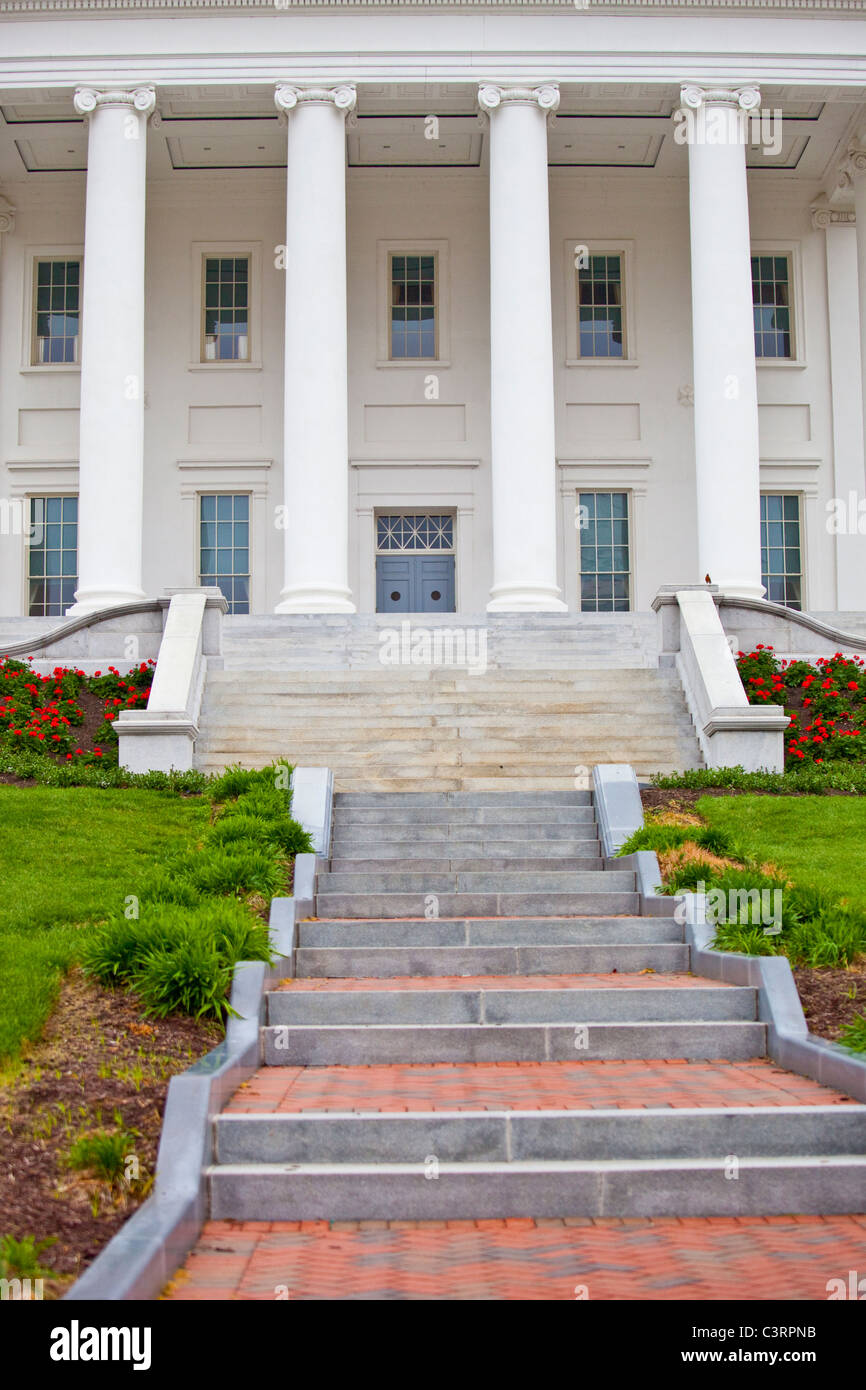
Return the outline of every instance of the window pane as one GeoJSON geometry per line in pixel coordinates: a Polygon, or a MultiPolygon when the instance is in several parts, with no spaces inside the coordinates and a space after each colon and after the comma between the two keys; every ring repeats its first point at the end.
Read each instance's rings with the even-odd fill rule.
{"type": "Polygon", "coordinates": [[[437,293],[435,271],[435,258],[431,255],[392,255],[390,265],[390,358],[395,359],[430,359],[436,356],[437,293]]]}
{"type": "Polygon", "coordinates": [[[199,532],[200,536],[199,573],[201,585],[217,585],[226,597],[230,613],[249,613],[250,558],[249,553],[249,494],[207,494],[200,497],[199,532]]]}
{"type": "Polygon", "coordinates": [[[578,496],[582,522],[580,534],[581,604],[582,611],[627,611],[630,606],[630,565],[628,523],[628,499],[625,493],[596,492],[592,493],[580,492],[578,496]]]}
{"type": "Polygon", "coordinates": [[[29,612],[31,616],[61,616],[72,603],[77,582],[77,496],[59,497],[31,497],[30,502],[30,531],[28,539],[29,612]]]}
{"type": "Polygon", "coordinates": [[[801,608],[802,588],[802,554],[800,544],[799,497],[795,494],[766,494],[761,496],[761,540],[762,578],[769,600],[797,609],[801,608]]]}
{"type": "Polygon", "coordinates": [[[591,256],[589,266],[578,269],[578,328],[579,352],[582,357],[610,358],[624,356],[624,340],[622,318],[622,256],[618,254],[591,256]]]}
{"type": "Polygon", "coordinates": [[[787,256],[772,256],[752,257],[752,282],[755,350],[757,358],[791,358],[792,352],[790,294],[790,262],[787,256]]]}

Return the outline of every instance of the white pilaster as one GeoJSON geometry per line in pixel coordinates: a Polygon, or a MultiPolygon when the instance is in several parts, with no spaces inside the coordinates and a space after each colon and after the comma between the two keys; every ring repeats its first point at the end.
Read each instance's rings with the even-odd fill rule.
{"type": "Polygon", "coordinates": [[[288,114],[284,464],[284,499],[287,511],[285,538],[285,582],[276,612],[355,612],[348,581],[348,434],[345,118],[356,102],[353,86],[303,89],[284,84],[276,87],[276,106],[288,114]]]}
{"type": "MultiPolygon", "coordinates": [[[[853,192],[856,227],[856,246],[857,252],[861,390],[862,408],[866,413],[866,146],[861,144],[850,147],[843,173],[843,180],[853,192]]],[[[864,417],[864,431],[866,431],[866,417],[864,417]]]]}
{"type": "MultiPolygon", "coordinates": [[[[850,307],[858,300],[858,252],[854,213],[824,205],[813,208],[813,227],[825,230],[833,450],[833,487],[835,497],[843,502],[846,516],[851,512],[856,520],[858,504],[864,497],[864,453],[860,326],[850,307]],[[854,507],[849,506],[853,494],[854,507]]],[[[840,528],[830,533],[834,536],[836,584],[835,606],[841,610],[855,610],[864,606],[863,577],[865,540],[857,531],[840,528]]],[[[819,527],[837,524],[826,514],[818,520],[819,527]]]]}
{"type": "Polygon", "coordinates": [[[76,112],[89,118],[83,293],[79,473],[78,586],[71,612],[80,613],[145,598],[142,584],[144,295],[146,127],[156,99],[152,87],[141,87],[132,91],[77,89],[74,100],[76,112]]]}
{"type": "Polygon", "coordinates": [[[547,118],[559,105],[558,87],[512,88],[484,85],[479,88],[479,105],[489,115],[490,137],[491,419],[494,582],[487,611],[566,611],[556,580],[556,476],[548,185],[547,118]]]}
{"type": "Polygon", "coordinates": [[[750,238],[745,156],[746,116],[760,105],[760,93],[753,87],[718,91],[690,85],[682,89],[682,118],[689,148],[689,170],[696,477],[699,577],[706,575],[725,593],[754,598],[763,597],[760,551],[760,488],[758,418],[750,258],[750,238]]]}

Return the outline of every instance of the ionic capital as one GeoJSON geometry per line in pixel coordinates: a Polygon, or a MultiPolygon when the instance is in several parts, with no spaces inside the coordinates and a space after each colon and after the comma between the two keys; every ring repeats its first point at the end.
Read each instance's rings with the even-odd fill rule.
{"type": "Polygon", "coordinates": [[[555,113],[560,104],[560,92],[557,84],[546,84],[534,87],[504,87],[493,84],[483,84],[478,88],[477,101],[483,112],[490,114],[503,106],[512,104],[537,106],[543,111],[549,114],[555,113]]]}
{"type": "Polygon", "coordinates": [[[712,106],[727,107],[744,112],[748,112],[758,109],[761,103],[760,89],[753,85],[735,88],[709,88],[694,84],[681,87],[680,100],[682,108],[695,111],[712,106]]]}
{"type": "Polygon", "coordinates": [[[89,87],[80,87],[75,90],[73,102],[75,110],[80,116],[89,117],[99,108],[105,106],[118,106],[125,107],[147,117],[155,110],[155,89],[151,86],[142,86],[131,90],[117,89],[97,89],[89,87]]]}
{"type": "Polygon", "coordinates": [[[356,88],[349,84],[342,84],[333,88],[315,87],[300,87],[292,84],[280,83],[275,88],[275,101],[278,111],[287,114],[302,104],[331,104],[346,115],[355,108],[357,97],[356,88]]]}

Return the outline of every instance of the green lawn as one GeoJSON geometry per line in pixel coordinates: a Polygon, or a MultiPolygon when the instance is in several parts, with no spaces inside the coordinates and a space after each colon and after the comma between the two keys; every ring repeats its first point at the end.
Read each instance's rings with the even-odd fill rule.
{"type": "Polygon", "coordinates": [[[784,869],[798,886],[811,886],[826,892],[832,899],[845,898],[853,905],[866,911],[866,797],[799,797],[742,795],[734,797],[702,797],[695,807],[711,826],[726,830],[743,850],[759,859],[771,861],[784,869]]]}
{"type": "Polygon", "coordinates": [[[152,791],[0,787],[0,1059],[16,1054],[24,1040],[36,1040],[54,1002],[61,975],[75,959],[86,927],[122,905],[126,895],[134,895],[144,872],[171,852],[195,841],[207,823],[210,807],[208,800],[152,791]]]}

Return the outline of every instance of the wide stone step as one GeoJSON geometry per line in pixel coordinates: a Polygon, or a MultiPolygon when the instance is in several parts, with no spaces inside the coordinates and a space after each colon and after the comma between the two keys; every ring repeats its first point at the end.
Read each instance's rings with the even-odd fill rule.
{"type": "Polygon", "coordinates": [[[504,841],[468,841],[462,844],[448,841],[422,843],[404,840],[381,844],[374,841],[359,842],[335,837],[332,843],[331,869],[343,871],[366,864],[371,867],[383,868],[403,862],[408,866],[418,860],[427,861],[433,855],[443,857],[434,861],[452,867],[459,861],[464,869],[471,867],[471,861],[481,860],[492,868],[498,866],[524,870],[538,865],[552,867],[551,860],[562,867],[580,868],[586,861],[596,860],[600,854],[599,840],[545,842],[520,840],[504,841]]]}
{"type": "Polygon", "coordinates": [[[412,976],[545,975],[556,973],[588,974],[613,972],[634,973],[643,971],[678,972],[689,969],[689,949],[681,940],[661,941],[648,929],[646,941],[617,942],[615,936],[610,944],[544,944],[545,932],[537,931],[541,944],[429,945],[424,944],[332,946],[301,945],[296,952],[296,973],[299,978],[387,978],[412,976]]]}
{"type": "Polygon", "coordinates": [[[588,861],[587,868],[576,872],[549,870],[526,872],[491,867],[465,871],[408,871],[362,872],[356,869],[349,872],[322,872],[317,875],[317,893],[324,895],[342,892],[373,893],[496,893],[580,893],[596,891],[627,892],[634,890],[635,880],[634,871],[605,871],[603,860],[588,861]],[[603,874],[604,883],[598,882],[603,874]]]}
{"type": "Polygon", "coordinates": [[[555,858],[551,856],[525,857],[484,855],[480,850],[478,856],[437,858],[415,856],[396,858],[389,856],[370,858],[365,855],[332,858],[327,878],[340,881],[331,884],[332,887],[353,886],[352,879],[360,875],[362,887],[369,876],[417,878],[419,874],[439,876],[447,875],[456,876],[458,888],[465,874],[502,873],[507,877],[517,874],[540,874],[545,878],[551,869],[561,873],[600,871],[603,867],[599,854],[555,858]]]}
{"type": "Polygon", "coordinates": [[[765,1055],[766,1031],[764,1023],[740,1021],[689,1022],[533,1023],[438,1025],[331,1025],[301,1026],[269,1025],[262,1029],[265,1065],[273,1066],[363,1065],[387,1063],[438,1062],[554,1061],[641,1058],[744,1060],[765,1055]]]}
{"type": "Polygon", "coordinates": [[[748,1157],[738,1161],[736,1181],[729,1180],[732,1165],[724,1158],[529,1161],[464,1163],[437,1162],[434,1168],[423,1158],[409,1164],[232,1164],[209,1169],[211,1219],[271,1221],[324,1220],[469,1220],[516,1217],[586,1216],[590,1217],[713,1216],[843,1213],[859,1209],[866,1180],[866,1158],[852,1155],[817,1157],[748,1157]]]}
{"type": "Polygon", "coordinates": [[[542,854],[549,845],[577,847],[564,852],[583,854],[585,845],[598,844],[596,822],[588,820],[577,825],[565,824],[511,824],[492,827],[454,826],[448,823],[424,824],[422,831],[408,840],[409,830],[405,822],[396,820],[390,823],[373,825],[344,824],[342,811],[335,816],[333,846],[372,847],[390,845],[396,848],[405,845],[425,847],[434,845],[438,854],[440,846],[454,847],[461,853],[466,846],[479,843],[498,846],[496,853],[506,853],[531,845],[531,852],[542,854]]]}
{"type": "Polygon", "coordinates": [[[599,891],[561,892],[550,890],[539,892],[472,891],[446,892],[428,888],[423,892],[318,892],[317,897],[317,914],[326,917],[367,918],[380,917],[423,917],[427,912],[446,917],[507,917],[636,915],[641,902],[637,891],[610,891],[610,874],[585,876],[599,883],[599,891]]]}
{"type": "Polygon", "coordinates": [[[333,1025],[388,1026],[545,1024],[550,1023],[668,1022],[755,1021],[757,1009],[754,988],[718,987],[580,988],[577,980],[570,988],[508,988],[506,983],[472,989],[468,980],[466,987],[446,989],[332,989],[316,991],[297,987],[269,993],[267,1000],[268,1024],[298,1027],[333,1025]]]}
{"type": "MultiPolygon", "coordinates": [[[[451,806],[475,808],[494,807],[503,805],[503,793],[456,792],[452,793],[404,793],[382,794],[337,792],[334,797],[335,817],[339,817],[343,809],[354,808],[380,809],[389,807],[428,808],[451,806]]],[[[573,790],[566,792],[524,792],[504,797],[511,806],[544,807],[589,806],[593,804],[593,794],[588,790],[573,790]]]]}
{"type": "Polygon", "coordinates": [[[474,1113],[463,1110],[402,1113],[374,1112],[317,1112],[282,1114],[221,1114],[215,1121],[215,1158],[220,1164],[393,1163],[422,1165],[429,1154],[442,1163],[651,1159],[699,1159],[735,1154],[738,1159],[787,1156],[862,1155],[866,1152],[866,1107],[837,1105],[617,1110],[484,1110],[474,1113]]]}
{"type": "Polygon", "coordinates": [[[430,920],[327,920],[321,918],[299,922],[299,943],[301,947],[408,947],[481,946],[485,947],[559,945],[614,945],[683,942],[683,928],[673,917],[614,917],[502,919],[498,918],[453,920],[440,918],[430,920]]]}
{"type": "MultiPolygon", "coordinates": [[[[423,807],[354,807],[340,808],[337,826],[341,831],[348,827],[399,826],[405,834],[406,825],[424,826],[469,827],[540,826],[546,835],[548,826],[595,826],[595,814],[592,805],[580,804],[552,809],[548,807],[523,807],[507,804],[481,807],[463,806],[423,807]]],[[[511,800],[507,795],[503,800],[508,804],[511,800]]]]}

